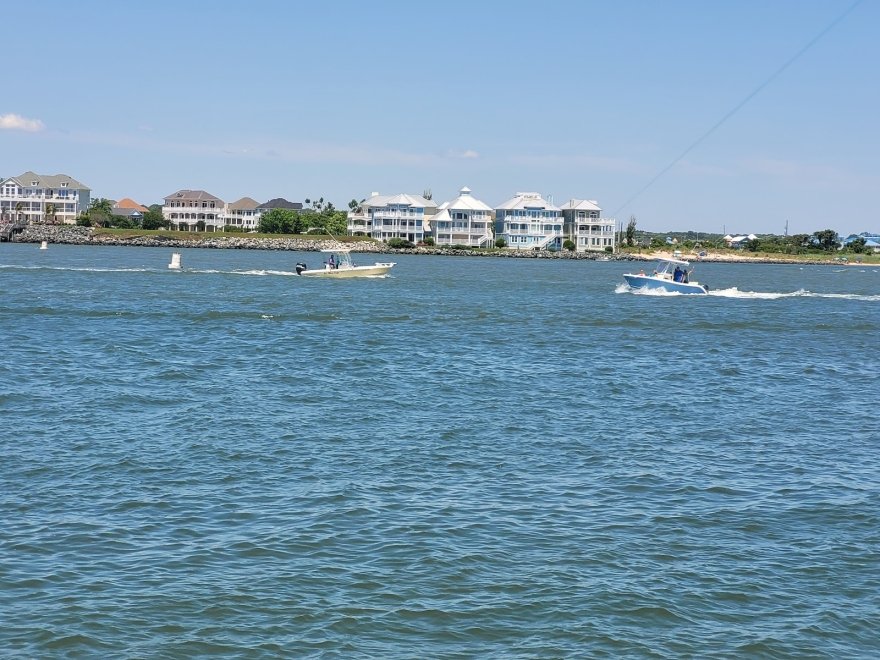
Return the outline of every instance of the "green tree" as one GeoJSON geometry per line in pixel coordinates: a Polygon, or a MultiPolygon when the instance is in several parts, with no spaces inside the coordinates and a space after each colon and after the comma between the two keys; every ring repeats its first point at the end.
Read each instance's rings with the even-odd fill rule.
{"type": "Polygon", "coordinates": [[[630,247],[634,246],[635,242],[635,234],[637,222],[635,215],[631,215],[628,223],[626,229],[626,244],[630,247]]]}
{"type": "Polygon", "coordinates": [[[833,229],[826,229],[815,232],[812,235],[815,241],[822,250],[828,251],[832,251],[840,247],[837,234],[833,229]]]}
{"type": "Polygon", "coordinates": [[[260,233],[291,234],[297,234],[304,233],[306,225],[305,215],[289,209],[276,208],[269,211],[261,216],[259,227],[260,233]]]}
{"type": "Polygon", "coordinates": [[[575,242],[570,239],[566,239],[563,244],[563,248],[566,250],[571,251],[573,252],[576,248],[576,246],[575,242]]]}
{"type": "Polygon", "coordinates": [[[498,248],[504,248],[508,245],[507,244],[506,240],[502,237],[498,237],[495,241],[495,246],[498,248]]]}
{"type": "Polygon", "coordinates": [[[170,227],[170,221],[165,219],[161,211],[161,207],[154,209],[154,207],[159,205],[152,205],[143,217],[142,224],[143,229],[152,230],[170,227]]]}
{"type": "Polygon", "coordinates": [[[865,252],[866,239],[863,237],[859,237],[852,240],[847,247],[851,252],[858,254],[865,252]]]}
{"type": "Polygon", "coordinates": [[[94,210],[104,213],[108,216],[112,215],[113,210],[112,206],[112,202],[108,199],[104,198],[97,198],[92,200],[89,207],[89,211],[94,210]]]}
{"type": "Polygon", "coordinates": [[[18,201],[15,206],[16,220],[20,220],[22,215],[23,215],[24,206],[24,202],[18,201]]]}

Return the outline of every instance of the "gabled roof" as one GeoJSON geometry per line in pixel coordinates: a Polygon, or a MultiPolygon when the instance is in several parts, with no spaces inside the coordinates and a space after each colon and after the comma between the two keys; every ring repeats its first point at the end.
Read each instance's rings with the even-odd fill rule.
{"type": "Polygon", "coordinates": [[[71,189],[90,190],[87,186],[69,176],[64,174],[50,175],[41,175],[28,171],[16,177],[11,177],[7,180],[15,181],[20,187],[60,188],[65,187],[71,189]],[[66,183],[66,186],[61,185],[66,183]]]}
{"type": "Polygon", "coordinates": [[[126,217],[142,217],[146,209],[143,211],[137,208],[117,207],[113,207],[113,215],[116,215],[126,217]]]}
{"type": "Polygon", "coordinates": [[[518,192],[515,196],[495,208],[502,210],[525,209],[537,209],[553,211],[559,211],[560,209],[542,198],[540,194],[531,192],[518,192]]]}
{"type": "Polygon", "coordinates": [[[229,204],[228,207],[231,210],[253,210],[257,209],[260,205],[258,202],[251,198],[247,197],[243,197],[235,202],[229,204]]]}
{"type": "Polygon", "coordinates": [[[183,189],[164,198],[166,202],[183,200],[188,201],[214,201],[223,203],[221,199],[203,190],[193,190],[183,189]]]}
{"type": "Polygon", "coordinates": [[[460,190],[459,196],[450,202],[445,202],[441,207],[445,209],[456,210],[470,210],[491,212],[492,208],[480,200],[472,196],[469,188],[465,187],[460,190]]]}
{"type": "Polygon", "coordinates": [[[436,203],[421,196],[402,193],[395,195],[381,195],[374,193],[360,205],[363,208],[369,208],[384,207],[390,205],[396,205],[411,206],[427,208],[438,208],[436,203]]]}
{"type": "Polygon", "coordinates": [[[269,209],[269,210],[277,208],[295,210],[302,210],[303,207],[302,203],[296,202],[291,202],[283,198],[275,198],[257,206],[260,209],[269,209]]]}
{"type": "Polygon", "coordinates": [[[572,199],[561,206],[561,210],[597,211],[603,210],[596,204],[598,203],[594,200],[586,200],[572,199]]]}
{"type": "Polygon", "coordinates": [[[129,198],[124,198],[116,202],[113,207],[115,210],[126,209],[133,209],[144,213],[148,211],[148,209],[129,198]]]}

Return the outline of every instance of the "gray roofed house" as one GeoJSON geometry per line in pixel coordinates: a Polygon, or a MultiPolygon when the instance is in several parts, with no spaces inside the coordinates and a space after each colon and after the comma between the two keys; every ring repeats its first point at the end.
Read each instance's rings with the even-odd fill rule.
{"type": "Polygon", "coordinates": [[[90,200],[90,189],[80,182],[65,174],[43,175],[28,171],[20,175],[3,179],[0,185],[0,217],[13,218],[17,221],[28,223],[39,222],[73,224],[79,214],[88,209],[90,200]]]}
{"type": "Polygon", "coordinates": [[[248,197],[244,197],[227,205],[225,210],[221,217],[224,225],[237,227],[245,231],[256,231],[262,214],[260,210],[260,204],[252,198],[248,197]]]}
{"type": "Polygon", "coordinates": [[[193,190],[183,189],[164,198],[164,204],[162,208],[163,217],[169,221],[172,229],[187,231],[215,231],[222,230],[223,224],[221,220],[221,215],[224,211],[225,203],[219,198],[203,190],[193,190]]]}
{"type": "Polygon", "coordinates": [[[183,189],[164,198],[165,202],[174,201],[180,201],[195,202],[210,201],[223,203],[221,199],[203,190],[193,190],[183,189]]]}
{"type": "Polygon", "coordinates": [[[3,182],[13,181],[17,182],[21,187],[32,188],[63,188],[81,190],[90,190],[87,186],[69,176],[64,174],[50,175],[41,175],[28,171],[16,177],[11,177],[3,182]]]}
{"type": "Polygon", "coordinates": [[[228,210],[254,210],[260,207],[260,204],[254,199],[248,197],[244,197],[234,202],[230,203],[228,206],[228,210]]]}
{"type": "Polygon", "coordinates": [[[292,210],[303,210],[303,204],[299,202],[291,202],[283,198],[275,198],[258,206],[259,211],[263,212],[277,208],[292,210]]]}

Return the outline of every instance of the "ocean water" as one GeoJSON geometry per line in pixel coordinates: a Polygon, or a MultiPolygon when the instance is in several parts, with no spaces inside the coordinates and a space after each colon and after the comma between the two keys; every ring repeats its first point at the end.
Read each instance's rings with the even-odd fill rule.
{"type": "Polygon", "coordinates": [[[405,256],[385,279],[330,281],[297,278],[294,263],[318,264],[319,254],[184,249],[182,273],[168,270],[171,249],[2,244],[0,248],[0,655],[8,657],[634,657],[869,658],[880,651],[880,267],[699,264],[694,277],[711,285],[711,296],[637,295],[621,285],[630,263],[405,256]]]}

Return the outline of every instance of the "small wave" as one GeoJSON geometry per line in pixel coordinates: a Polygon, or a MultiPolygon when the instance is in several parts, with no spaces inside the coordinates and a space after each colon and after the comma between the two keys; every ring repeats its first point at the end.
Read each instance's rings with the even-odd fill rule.
{"type": "Polygon", "coordinates": [[[152,272],[157,269],[145,268],[113,268],[107,267],[103,268],[91,267],[76,267],[46,266],[32,266],[4,264],[0,265],[0,269],[21,270],[65,271],[68,272],[152,272]]]}

